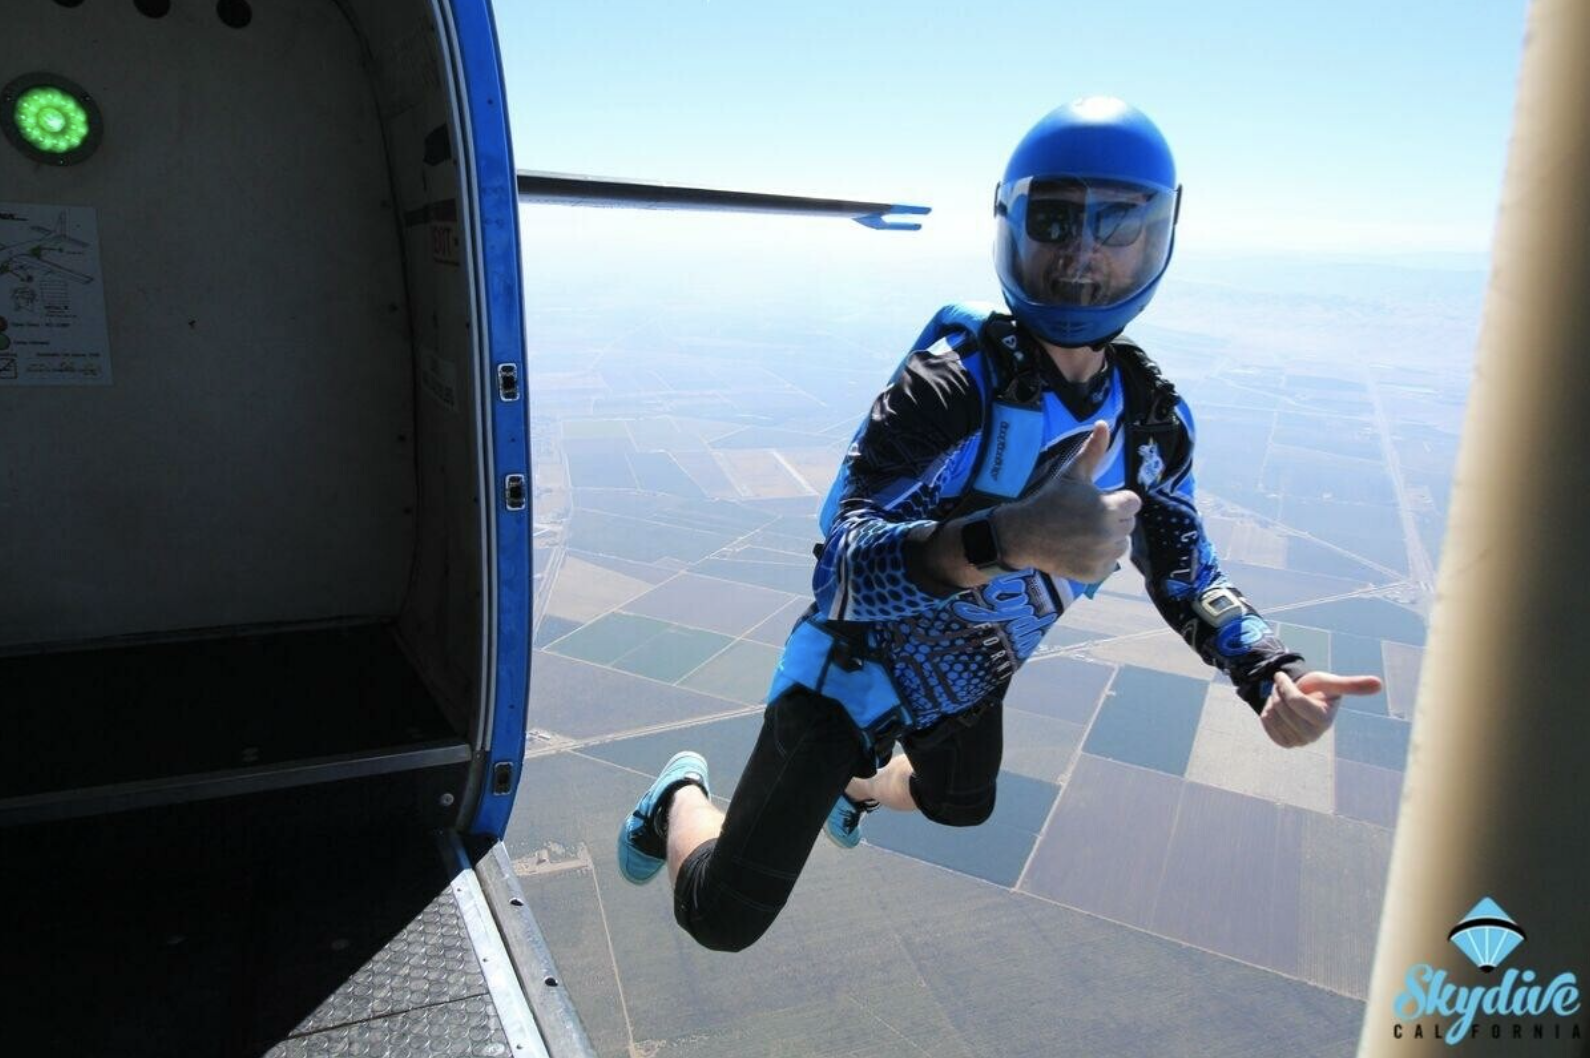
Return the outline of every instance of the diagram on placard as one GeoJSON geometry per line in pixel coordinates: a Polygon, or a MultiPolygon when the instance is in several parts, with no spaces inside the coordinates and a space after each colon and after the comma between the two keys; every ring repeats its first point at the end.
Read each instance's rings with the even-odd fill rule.
{"type": "Polygon", "coordinates": [[[110,380],[108,343],[95,212],[92,208],[0,203],[0,312],[4,313],[0,336],[0,384],[35,385],[108,384],[110,380]]]}
{"type": "Polygon", "coordinates": [[[67,211],[60,211],[53,228],[36,224],[30,225],[31,236],[16,243],[0,245],[0,275],[11,274],[18,276],[23,282],[33,282],[42,274],[58,275],[73,282],[86,284],[94,282],[94,277],[74,270],[57,258],[61,251],[81,253],[89,249],[90,244],[66,234],[67,211]]]}

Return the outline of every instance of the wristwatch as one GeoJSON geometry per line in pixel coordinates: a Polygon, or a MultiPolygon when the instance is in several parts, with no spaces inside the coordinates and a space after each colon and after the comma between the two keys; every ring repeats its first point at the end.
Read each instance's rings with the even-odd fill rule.
{"type": "Polygon", "coordinates": [[[1240,617],[1248,610],[1241,595],[1231,587],[1223,585],[1206,590],[1192,601],[1192,608],[1197,615],[1214,627],[1219,628],[1240,617]]]}
{"type": "Polygon", "coordinates": [[[1016,572],[1015,568],[1008,565],[1003,561],[1000,545],[989,513],[984,513],[964,522],[960,533],[963,553],[967,562],[991,578],[1003,573],[1016,572]]]}

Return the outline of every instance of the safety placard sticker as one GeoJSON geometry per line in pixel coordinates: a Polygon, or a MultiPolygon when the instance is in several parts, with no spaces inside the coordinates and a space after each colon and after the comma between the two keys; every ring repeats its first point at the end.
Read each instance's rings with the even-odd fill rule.
{"type": "Polygon", "coordinates": [[[108,385],[112,380],[96,216],[93,207],[0,203],[0,388],[15,386],[108,385]]]}

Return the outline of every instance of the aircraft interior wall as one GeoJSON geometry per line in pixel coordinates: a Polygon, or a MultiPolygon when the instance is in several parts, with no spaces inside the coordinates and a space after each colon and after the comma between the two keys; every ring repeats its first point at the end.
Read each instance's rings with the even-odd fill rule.
{"type": "MultiPolygon", "coordinates": [[[[44,318],[62,298],[80,316],[88,293],[103,299],[103,342],[88,358],[36,341],[0,378],[0,821],[8,804],[129,783],[146,790],[178,776],[281,769],[308,759],[350,759],[416,747],[452,760],[480,744],[485,690],[480,677],[490,605],[467,173],[459,156],[445,25],[441,33],[429,2],[344,4],[330,0],[68,4],[29,0],[10,9],[0,38],[0,84],[33,71],[68,77],[95,100],[104,132],[87,159],[66,166],[32,160],[0,141],[0,214],[26,218],[38,240],[0,294],[28,285],[0,315],[44,318]]],[[[13,324],[11,354],[46,332],[13,324]]]]}

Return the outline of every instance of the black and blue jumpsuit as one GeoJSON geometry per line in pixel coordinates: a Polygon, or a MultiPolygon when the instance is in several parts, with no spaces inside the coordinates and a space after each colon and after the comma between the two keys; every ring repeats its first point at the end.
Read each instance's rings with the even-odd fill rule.
{"type": "MultiPolygon", "coordinates": [[[[815,617],[862,631],[869,654],[885,663],[915,726],[899,740],[914,769],[911,793],[926,817],[947,825],[976,825],[992,813],[1002,749],[1001,701],[1012,677],[1063,613],[1097,586],[1055,578],[1034,568],[1002,575],[982,586],[940,595],[932,579],[913,567],[914,546],[955,510],[975,473],[992,369],[972,334],[958,330],[906,359],[878,398],[846,454],[825,519],[829,528],[813,579],[815,617]]],[[[809,689],[782,665],[773,682],[762,731],[728,809],[723,833],[688,858],[675,885],[676,918],[702,945],[737,951],[758,939],[780,911],[836,799],[853,776],[871,774],[873,762],[842,705],[809,689]]],[[[1205,661],[1230,676],[1241,698],[1260,710],[1277,669],[1298,676],[1307,669],[1255,611],[1217,627],[1198,614],[1192,601],[1207,589],[1226,584],[1194,503],[1193,416],[1183,400],[1175,408],[1179,427],[1163,445],[1151,440],[1133,461],[1139,481],[1126,482],[1128,442],[1122,375],[1111,349],[1102,370],[1090,381],[1069,383],[1033,342],[1043,381],[1043,441],[1028,488],[1065,469],[1097,419],[1111,423],[1111,447],[1094,481],[1101,490],[1132,488],[1143,498],[1130,553],[1159,612],[1205,661]]]]}

